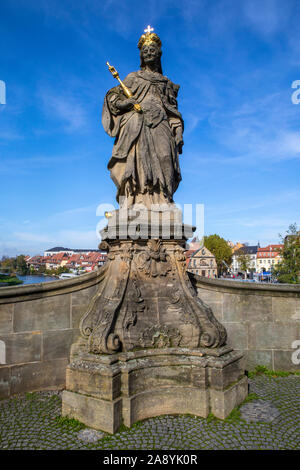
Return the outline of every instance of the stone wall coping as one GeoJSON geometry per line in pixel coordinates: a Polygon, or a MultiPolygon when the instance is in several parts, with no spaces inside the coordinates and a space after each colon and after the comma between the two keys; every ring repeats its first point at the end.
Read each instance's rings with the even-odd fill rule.
{"type": "Polygon", "coordinates": [[[293,285],[291,284],[263,284],[238,281],[234,281],[222,279],[214,279],[200,276],[196,274],[189,273],[190,279],[194,286],[201,288],[226,292],[234,294],[247,294],[258,295],[281,296],[287,296],[300,297],[300,284],[293,285]]]}
{"type": "Polygon", "coordinates": [[[101,282],[105,274],[108,265],[105,265],[95,271],[81,275],[75,278],[48,282],[24,285],[5,287],[0,287],[0,304],[5,303],[10,303],[24,301],[28,301],[36,299],[43,298],[50,296],[65,294],[73,292],[90,287],[101,282]]]}

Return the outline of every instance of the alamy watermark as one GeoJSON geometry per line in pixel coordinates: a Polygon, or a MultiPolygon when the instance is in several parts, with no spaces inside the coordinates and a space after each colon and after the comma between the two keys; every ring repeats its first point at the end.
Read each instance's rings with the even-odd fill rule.
{"type": "Polygon", "coordinates": [[[188,239],[193,237],[193,233],[196,227],[199,241],[203,240],[204,234],[204,204],[185,204],[182,206],[178,204],[152,204],[149,208],[141,204],[135,204],[128,207],[126,198],[124,197],[119,199],[120,208],[116,209],[112,204],[104,203],[99,205],[95,214],[101,218],[96,227],[97,237],[102,240],[109,239],[146,239],[150,238],[155,239],[159,238],[166,239],[180,239],[184,238],[188,239]]]}
{"type": "Polygon", "coordinates": [[[292,93],[291,98],[291,100],[293,104],[299,104],[300,102],[300,97],[299,99],[300,91],[300,80],[294,80],[292,83],[291,87],[294,89],[297,89],[292,93]]]}
{"type": "Polygon", "coordinates": [[[4,341],[0,340],[0,365],[6,364],[6,346],[4,341]]]}
{"type": "Polygon", "coordinates": [[[5,105],[6,103],[6,85],[4,81],[0,80],[0,103],[1,105],[5,105]]]}
{"type": "Polygon", "coordinates": [[[295,340],[294,342],[293,340],[292,346],[291,344],[292,349],[296,349],[297,350],[293,352],[291,358],[293,364],[295,365],[299,365],[300,363],[300,340],[295,340]]]}

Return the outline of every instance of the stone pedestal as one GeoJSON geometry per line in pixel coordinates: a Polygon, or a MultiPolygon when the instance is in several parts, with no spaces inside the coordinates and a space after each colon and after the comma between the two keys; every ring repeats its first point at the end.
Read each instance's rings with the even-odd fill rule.
{"type": "Polygon", "coordinates": [[[122,422],[128,426],[141,419],[162,414],[189,413],[205,417],[211,412],[219,418],[224,418],[247,396],[247,382],[242,364],[242,355],[225,346],[227,337],[225,328],[215,317],[210,307],[198,298],[186,271],[185,244],[193,231],[192,227],[183,225],[176,209],[166,213],[144,211],[137,219],[129,216],[124,220],[116,210],[101,237],[106,239],[100,246],[108,251],[108,264],[105,277],[80,322],[81,339],[72,347],[72,361],[67,370],[67,381],[66,390],[63,394],[63,414],[76,418],[89,426],[112,433],[116,431],[122,422]]]}
{"type": "Polygon", "coordinates": [[[63,393],[63,414],[77,419],[90,427],[112,433],[116,432],[122,423],[129,427],[136,422],[151,417],[166,414],[190,414],[206,418],[210,412],[223,420],[238,405],[244,400],[248,392],[247,379],[244,374],[242,355],[227,347],[213,349],[199,348],[195,349],[179,348],[150,349],[112,355],[97,355],[89,353],[78,357],[67,367],[67,380],[66,389],[63,393]]]}

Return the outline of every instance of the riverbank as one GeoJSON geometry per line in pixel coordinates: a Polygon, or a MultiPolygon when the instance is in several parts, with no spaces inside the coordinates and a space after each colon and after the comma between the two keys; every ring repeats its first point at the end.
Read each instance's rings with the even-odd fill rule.
{"type": "Polygon", "coordinates": [[[12,286],[19,285],[23,284],[23,281],[16,276],[13,275],[13,276],[5,274],[0,274],[0,287],[5,286],[12,286]]]}

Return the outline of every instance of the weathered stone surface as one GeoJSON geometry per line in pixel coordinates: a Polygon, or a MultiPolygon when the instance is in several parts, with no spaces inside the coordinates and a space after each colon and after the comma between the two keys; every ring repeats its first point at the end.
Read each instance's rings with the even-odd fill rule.
{"type": "Polygon", "coordinates": [[[223,314],[223,318],[225,322],[230,321],[230,322],[239,321],[272,321],[272,297],[261,296],[257,295],[241,295],[224,293],[223,314]]]}
{"type": "Polygon", "coordinates": [[[13,312],[14,304],[10,303],[12,304],[0,304],[0,334],[12,333],[13,329],[13,322],[12,324],[13,316],[13,312]]]}
{"type": "Polygon", "coordinates": [[[239,379],[244,376],[245,367],[244,366],[244,362],[243,358],[230,363],[222,369],[218,368],[209,368],[209,381],[210,387],[216,390],[224,390],[239,379]]]}
{"type": "Polygon", "coordinates": [[[108,251],[107,272],[103,287],[94,298],[80,323],[81,335],[86,338],[89,351],[96,354],[120,351],[129,351],[140,347],[145,348],[194,347],[219,347],[226,343],[226,332],[223,326],[215,317],[211,309],[199,300],[186,272],[186,262],[184,252],[184,239],[163,241],[159,239],[135,240],[137,241],[112,239],[105,242],[108,251]]]}
{"type": "Polygon", "coordinates": [[[248,381],[246,377],[244,377],[235,384],[230,387],[224,391],[210,389],[210,395],[211,411],[214,416],[221,419],[225,419],[230,413],[233,409],[244,401],[248,394],[248,381]]]}
{"type": "Polygon", "coordinates": [[[41,360],[41,348],[42,336],[40,332],[33,332],[31,333],[20,333],[8,335],[0,335],[0,340],[4,341],[5,345],[6,353],[6,364],[15,364],[39,361],[41,360]]]}
{"type": "Polygon", "coordinates": [[[223,303],[223,300],[224,296],[223,292],[219,292],[214,290],[207,289],[200,287],[202,288],[197,288],[197,291],[198,295],[203,301],[208,303],[211,302],[223,303]]]}
{"type": "Polygon", "coordinates": [[[249,351],[245,351],[245,361],[247,370],[254,370],[257,365],[263,365],[267,367],[272,370],[273,368],[273,351],[271,350],[247,350],[249,351]]]}
{"type": "Polygon", "coordinates": [[[273,315],[274,321],[285,322],[299,322],[300,325],[300,299],[292,298],[276,297],[272,299],[273,315]]]}
{"type": "Polygon", "coordinates": [[[150,365],[152,364],[146,361],[145,366],[129,372],[123,372],[122,381],[122,389],[125,396],[128,396],[159,388],[172,388],[177,386],[184,385],[192,387],[197,386],[198,389],[205,389],[207,386],[206,369],[195,364],[192,369],[191,366],[182,364],[174,365],[150,365]]]}
{"type": "MultiPolygon", "coordinates": [[[[299,322],[297,315],[299,309],[300,301],[297,292],[297,286],[259,286],[260,289],[255,289],[255,285],[249,283],[249,289],[258,292],[266,292],[268,297],[272,295],[273,320],[270,325],[279,323],[284,325],[289,323],[293,332],[287,342],[285,334],[281,337],[277,335],[276,343],[274,343],[273,334],[273,326],[266,330],[264,321],[260,322],[249,320],[241,322],[228,322],[224,323],[229,333],[229,343],[233,344],[235,348],[245,352],[247,359],[246,366],[247,370],[252,370],[258,365],[266,365],[269,369],[292,370],[299,370],[299,366],[292,363],[291,358],[292,354],[296,352],[289,343],[291,339],[296,340],[300,338],[300,334],[297,331],[297,326],[299,322]],[[251,324],[251,334],[256,335],[256,327],[259,332],[259,343],[261,347],[259,349],[257,342],[252,341],[248,348],[246,338],[248,328],[250,329],[251,324]],[[276,295],[277,292],[276,287],[282,296],[276,295]],[[286,293],[286,297],[282,297],[285,288],[286,293]]],[[[4,329],[3,333],[5,337],[9,336],[11,332],[11,323],[13,315],[13,305],[10,297],[5,297],[5,302],[0,305],[0,323],[4,329]]],[[[223,295],[222,288],[223,281],[217,280],[209,280],[215,290],[206,289],[206,301],[208,301],[210,291],[213,299],[216,294],[218,298],[223,295]]],[[[87,303],[78,304],[72,307],[78,310],[75,316],[78,320],[87,308],[87,303]]],[[[56,331],[60,322],[60,309],[55,311],[56,318],[52,318],[52,325],[56,331]]],[[[43,383],[46,388],[52,385],[53,380],[51,373],[43,383]]],[[[241,289],[236,287],[227,287],[226,288],[233,296],[235,291],[241,295],[241,289]]],[[[10,386],[7,381],[1,386],[7,395],[10,386]]],[[[10,375],[6,366],[2,370],[2,374],[6,373],[6,377],[10,382],[10,375]]],[[[25,299],[24,302],[18,302],[14,305],[19,309],[21,308],[16,305],[30,305],[25,299]]],[[[27,291],[27,286],[15,288],[14,291],[27,291]]],[[[43,291],[44,301],[48,292],[44,284],[43,291]]],[[[22,356],[22,347],[20,352],[14,351],[15,356],[22,356]]],[[[227,283],[233,286],[244,284],[235,282],[227,283]]],[[[258,294],[247,296],[255,299],[258,294]]],[[[78,296],[84,292],[84,290],[78,290],[78,296]]],[[[34,294],[32,292],[26,296],[31,298],[34,294]]],[[[62,299],[64,294],[55,297],[62,299]]],[[[69,289],[73,288],[68,280],[69,289]]],[[[40,370],[41,375],[44,371],[42,366],[40,370]]],[[[90,275],[85,275],[84,279],[91,277],[90,275]]],[[[76,288],[78,288],[78,279],[76,279],[76,288]]],[[[30,301],[34,304],[39,299],[30,301]]],[[[1,290],[0,296],[5,291],[1,290]]],[[[66,281],[58,281],[64,284],[66,281]]],[[[16,342],[13,348],[17,348],[16,342]]],[[[4,298],[0,297],[3,303],[4,298]]],[[[279,325],[279,334],[281,329],[279,325]]]]}
{"type": "Polygon", "coordinates": [[[98,288],[97,284],[93,286],[89,287],[72,293],[72,307],[75,306],[83,305],[84,306],[88,305],[94,295],[96,294],[98,288]]]}
{"type": "Polygon", "coordinates": [[[249,349],[255,350],[272,349],[289,349],[294,341],[300,338],[300,325],[296,323],[272,322],[256,322],[249,325],[249,349]]]}
{"type": "Polygon", "coordinates": [[[68,366],[66,374],[66,386],[67,390],[106,400],[113,400],[120,396],[121,386],[121,375],[118,371],[114,376],[112,372],[109,376],[105,367],[97,367],[94,363],[88,366],[86,362],[77,367],[77,368],[68,366]]]}
{"type": "Polygon", "coordinates": [[[56,359],[58,360],[30,363],[21,365],[11,366],[11,394],[15,394],[27,391],[31,391],[40,390],[48,388],[62,388],[65,386],[66,372],[66,367],[68,363],[68,359],[56,359]]]}
{"type": "Polygon", "coordinates": [[[173,203],[173,195],[177,188],[181,179],[179,163],[179,155],[182,151],[183,141],[182,135],[184,127],[182,117],[177,108],[177,100],[178,86],[162,75],[161,60],[161,41],[155,33],[146,33],[140,39],[138,45],[140,49],[141,69],[137,72],[133,72],[124,79],[124,85],[112,88],[106,95],[103,106],[102,123],[105,130],[110,136],[116,136],[114,144],[113,153],[108,165],[113,180],[117,187],[117,201],[120,196],[126,198],[128,206],[141,203],[147,207],[153,204],[173,203]],[[135,90],[136,107],[143,112],[137,112],[133,108],[133,104],[128,102],[128,88],[135,90]],[[148,52],[147,47],[143,48],[143,41],[147,34],[151,45],[151,57],[144,57],[148,52]],[[157,37],[157,41],[151,41],[152,37],[157,37]]]}
{"type": "Polygon", "coordinates": [[[79,329],[79,327],[80,321],[84,314],[87,310],[88,308],[88,304],[73,305],[72,303],[71,316],[71,327],[74,329],[79,329]]]}
{"type": "Polygon", "coordinates": [[[247,323],[233,322],[226,322],[224,321],[223,323],[227,331],[228,337],[227,344],[231,346],[235,349],[242,350],[246,350],[248,347],[248,327],[247,323]]]}
{"type": "Polygon", "coordinates": [[[10,396],[10,367],[4,366],[0,366],[0,398],[6,398],[10,396]]]}
{"type": "Polygon", "coordinates": [[[255,400],[245,404],[241,408],[241,416],[245,421],[249,423],[254,422],[259,422],[270,423],[280,416],[280,412],[276,406],[271,403],[264,400],[255,400]]]}
{"type": "Polygon", "coordinates": [[[55,330],[67,328],[70,328],[70,304],[71,294],[65,294],[46,298],[41,298],[36,300],[25,302],[19,302],[15,304],[13,327],[15,332],[32,331],[39,330],[43,331],[48,330],[55,330]]]}
{"type": "Polygon", "coordinates": [[[90,427],[110,433],[115,433],[122,423],[121,410],[121,400],[119,399],[111,402],[83,395],[65,390],[62,395],[62,415],[77,419],[90,427]]]}
{"type": "Polygon", "coordinates": [[[276,350],[274,352],[274,370],[277,371],[287,370],[300,372],[300,344],[297,349],[287,350],[280,350],[282,351],[276,350]]]}
{"type": "Polygon", "coordinates": [[[43,360],[49,360],[61,358],[69,358],[70,351],[71,345],[74,340],[74,330],[70,329],[65,330],[58,330],[48,331],[43,333],[43,360]]]}
{"type": "Polygon", "coordinates": [[[129,427],[137,421],[156,416],[167,414],[183,414],[187,413],[203,417],[207,417],[209,413],[209,392],[206,390],[201,390],[196,388],[180,387],[173,386],[155,390],[149,390],[128,398],[124,397],[122,400],[123,406],[123,416],[124,424],[129,427]]]}
{"type": "Polygon", "coordinates": [[[204,289],[197,289],[198,297],[211,308],[214,313],[215,316],[222,324],[223,320],[223,293],[221,292],[216,292],[204,289]]]}
{"type": "Polygon", "coordinates": [[[145,349],[140,351],[107,355],[82,354],[69,365],[67,371],[67,391],[63,395],[63,415],[67,414],[95,428],[115,432],[122,418],[125,425],[130,426],[135,422],[146,418],[166,414],[186,413],[206,417],[213,408],[219,417],[226,417],[245,397],[245,389],[247,394],[247,379],[243,374],[243,366],[242,355],[226,347],[213,350],[208,349],[169,348],[163,349],[145,349]],[[209,396],[213,397],[213,405],[210,405],[209,396]],[[118,404],[118,414],[116,418],[116,404],[118,404]],[[213,390],[217,395],[210,395],[213,390]]]}

